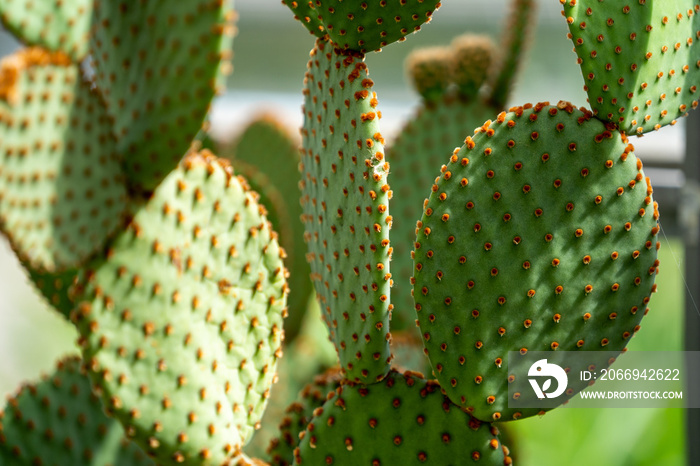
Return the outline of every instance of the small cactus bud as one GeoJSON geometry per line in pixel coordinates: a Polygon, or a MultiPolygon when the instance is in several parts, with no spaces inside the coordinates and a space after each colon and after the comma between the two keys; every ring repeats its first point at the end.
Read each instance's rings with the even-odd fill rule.
{"type": "Polygon", "coordinates": [[[409,79],[416,90],[427,101],[437,101],[443,94],[450,83],[450,50],[445,47],[429,47],[414,50],[406,59],[406,71],[409,79]]]}
{"type": "Polygon", "coordinates": [[[461,94],[467,97],[475,97],[486,80],[491,70],[496,50],[495,46],[490,37],[483,35],[479,35],[467,34],[456,38],[452,43],[453,53],[450,63],[450,71],[452,80],[457,84],[461,94]]]}

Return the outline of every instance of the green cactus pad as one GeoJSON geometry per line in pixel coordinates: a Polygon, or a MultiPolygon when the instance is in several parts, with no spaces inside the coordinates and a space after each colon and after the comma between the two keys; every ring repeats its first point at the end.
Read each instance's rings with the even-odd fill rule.
{"type": "Polygon", "coordinates": [[[288,6],[294,13],[294,18],[301,22],[311,33],[319,38],[323,38],[325,34],[324,27],[319,19],[314,2],[307,0],[282,0],[284,4],[288,6]]]}
{"type": "Polygon", "coordinates": [[[674,0],[620,3],[610,2],[562,0],[563,7],[584,79],[591,107],[598,118],[618,124],[621,131],[640,134],[671,124],[698,105],[697,87],[700,82],[700,3],[696,0],[674,0]]]}
{"type": "Polygon", "coordinates": [[[80,341],[93,384],[102,397],[108,412],[120,420],[137,443],[160,463],[220,464],[235,453],[249,439],[262,414],[275,374],[276,362],[281,354],[282,322],[287,290],[280,248],[254,195],[234,176],[231,167],[205,152],[186,157],[181,166],[167,177],[120,237],[111,245],[103,261],[96,261],[85,275],[84,292],[72,316],[82,335],[80,341]]]}
{"type": "Polygon", "coordinates": [[[315,410],[324,404],[329,393],[338,388],[342,379],[342,375],[338,369],[331,369],[316,377],[312,383],[306,385],[293,403],[286,408],[284,417],[279,425],[279,435],[271,440],[268,450],[272,466],[291,466],[294,461],[294,451],[299,443],[299,434],[304,431],[311,420],[315,410]]]}
{"type": "MultiPolygon", "coordinates": [[[[449,397],[481,420],[508,420],[540,413],[540,409],[517,410],[508,408],[508,351],[621,351],[638,328],[653,290],[657,266],[658,211],[649,182],[624,135],[608,129],[589,112],[562,101],[556,107],[545,103],[514,108],[486,124],[444,165],[426,203],[415,246],[414,296],[421,332],[435,374],[449,397]]],[[[569,399],[577,391],[571,390],[560,400],[569,399]]]]}
{"type": "Polygon", "coordinates": [[[392,317],[392,330],[414,327],[415,316],[412,311],[414,304],[410,291],[411,287],[409,281],[413,274],[413,262],[411,253],[416,236],[415,232],[416,222],[420,218],[424,201],[437,174],[437,169],[448,161],[454,150],[463,144],[464,135],[473,133],[493,111],[479,101],[470,101],[458,96],[455,92],[449,92],[439,103],[422,105],[402,129],[394,143],[387,151],[387,158],[391,163],[391,171],[389,178],[394,194],[391,203],[391,210],[395,213],[392,228],[392,243],[394,250],[392,261],[392,274],[394,278],[394,286],[392,290],[392,302],[396,308],[392,317]]]}
{"type": "Polygon", "coordinates": [[[305,257],[304,226],[300,219],[303,213],[299,200],[299,142],[291,137],[287,129],[273,115],[262,115],[252,121],[234,143],[231,160],[236,170],[247,178],[253,190],[261,194],[261,203],[268,208],[268,218],[280,236],[280,243],[287,255],[285,262],[290,270],[296,271],[288,279],[290,290],[288,301],[289,316],[285,320],[285,337],[288,342],[295,338],[299,331],[313,288],[309,277],[310,269],[305,257]]]}
{"type": "Polygon", "coordinates": [[[74,267],[102,248],[108,236],[121,226],[125,207],[126,192],[110,124],[99,96],[90,90],[90,85],[82,81],[79,68],[63,53],[49,53],[39,48],[29,48],[5,58],[0,65],[0,227],[23,262],[36,271],[55,272],[74,267]]]}
{"type": "Polygon", "coordinates": [[[60,51],[66,53],[76,62],[84,58],[88,51],[88,35],[92,13],[93,0],[67,0],[49,1],[19,0],[4,0],[0,5],[0,22],[21,41],[27,45],[40,46],[52,51],[60,51]]]}
{"type": "Polygon", "coordinates": [[[394,42],[404,40],[408,34],[418,31],[424,23],[429,22],[433,14],[442,4],[437,0],[377,0],[362,2],[335,0],[318,0],[311,2],[283,0],[295,13],[295,17],[301,21],[311,33],[321,37],[321,31],[326,33],[334,45],[343,50],[365,53],[378,50],[383,47],[394,42]]]}
{"type": "Polygon", "coordinates": [[[16,396],[10,397],[4,411],[0,413],[0,463],[4,466],[48,465],[143,466],[155,464],[136,445],[125,438],[122,426],[115,420],[105,415],[100,400],[92,393],[89,380],[80,370],[80,359],[72,357],[59,362],[56,372],[39,383],[24,385],[16,396]]]}
{"type": "Polygon", "coordinates": [[[229,9],[230,2],[219,0],[194,1],[188,0],[173,2],[165,0],[152,0],[133,2],[100,0],[95,3],[95,13],[90,45],[97,84],[104,97],[109,113],[113,118],[120,151],[125,154],[125,164],[129,181],[136,190],[150,191],[176,166],[201,128],[213,96],[223,88],[223,77],[230,70],[231,42],[233,34],[233,11],[229,9]]]}
{"type": "Polygon", "coordinates": [[[379,128],[381,113],[377,109],[377,101],[363,58],[345,56],[326,42],[319,40],[312,51],[304,81],[304,125],[302,130],[303,146],[301,166],[302,203],[312,277],[324,317],[339,354],[341,364],[350,380],[373,382],[382,378],[388,371],[390,361],[389,338],[390,288],[391,284],[389,235],[392,219],[388,214],[389,187],[386,182],[389,165],[384,161],[383,140],[379,128]]]}
{"type": "Polygon", "coordinates": [[[382,383],[367,386],[359,385],[346,385],[336,390],[324,405],[316,410],[295,453],[295,465],[337,464],[342,465],[416,465],[425,464],[454,465],[472,463],[491,465],[510,465],[511,461],[499,441],[497,428],[472,418],[449,401],[441,392],[440,386],[434,381],[427,381],[409,372],[402,374],[392,371],[382,383]]]}

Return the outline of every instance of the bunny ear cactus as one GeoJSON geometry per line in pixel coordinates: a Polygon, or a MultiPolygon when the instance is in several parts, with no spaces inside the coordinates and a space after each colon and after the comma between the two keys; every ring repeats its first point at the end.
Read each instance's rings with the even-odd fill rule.
{"type": "Polygon", "coordinates": [[[377,108],[378,103],[362,57],[343,55],[328,42],[317,40],[310,59],[304,81],[304,126],[302,131],[303,147],[301,166],[302,203],[312,277],[330,335],[339,353],[341,364],[350,380],[374,383],[388,373],[390,360],[389,339],[389,290],[391,286],[389,232],[392,220],[387,209],[391,191],[386,181],[389,165],[384,161],[383,142],[378,123],[381,115],[377,108]]]}
{"type": "Polygon", "coordinates": [[[175,4],[162,0],[150,0],[146,2],[96,1],[90,43],[96,83],[107,105],[107,110],[114,123],[114,132],[118,140],[118,148],[125,158],[125,167],[130,186],[136,191],[150,192],[176,165],[201,127],[213,96],[222,89],[223,79],[230,69],[228,62],[233,33],[233,12],[225,0],[180,1],[175,4]]]}
{"type": "Polygon", "coordinates": [[[0,6],[0,23],[26,45],[41,47],[54,52],[59,51],[69,55],[75,62],[82,59],[88,54],[88,33],[92,17],[93,0],[47,1],[19,0],[4,0],[0,6]]]}
{"type": "Polygon", "coordinates": [[[594,113],[600,118],[618,125],[622,131],[639,135],[672,123],[698,105],[697,85],[700,80],[700,37],[700,2],[688,0],[630,2],[625,4],[561,0],[579,62],[585,81],[585,87],[594,113]]]}
{"type": "Polygon", "coordinates": [[[540,413],[540,409],[516,410],[508,408],[508,351],[597,350],[621,351],[636,331],[655,286],[658,216],[648,179],[625,136],[608,128],[589,113],[562,101],[555,107],[547,103],[514,108],[483,125],[442,168],[416,230],[414,296],[423,340],[436,375],[450,398],[481,420],[507,420],[540,413]]]}
{"type": "Polygon", "coordinates": [[[262,414],[275,374],[276,361],[281,355],[282,321],[287,289],[280,248],[253,194],[247,191],[228,166],[206,153],[190,156],[162,182],[146,205],[136,213],[127,230],[111,244],[105,258],[90,265],[83,281],[84,293],[72,316],[82,335],[81,342],[86,368],[109,413],[124,423],[127,434],[160,463],[174,462],[220,464],[235,453],[249,439],[262,414]]]}
{"type": "Polygon", "coordinates": [[[24,385],[17,395],[10,398],[4,411],[0,413],[0,462],[7,466],[22,466],[30,464],[87,464],[123,466],[150,466],[154,464],[136,445],[125,438],[122,426],[115,420],[106,416],[99,400],[91,391],[89,380],[80,370],[80,360],[74,356],[60,361],[56,372],[36,384],[24,385]]]}
{"type": "Polygon", "coordinates": [[[112,136],[110,123],[100,98],[81,77],[79,68],[62,52],[51,53],[37,48],[29,48],[5,58],[0,66],[0,209],[0,226],[24,264],[39,272],[57,272],[76,267],[102,248],[107,239],[122,223],[126,209],[126,190],[115,140],[112,136]]]}

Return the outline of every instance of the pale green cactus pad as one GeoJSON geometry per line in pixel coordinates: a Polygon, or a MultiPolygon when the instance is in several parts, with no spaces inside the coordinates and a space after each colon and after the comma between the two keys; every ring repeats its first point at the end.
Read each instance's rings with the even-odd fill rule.
{"type": "Polygon", "coordinates": [[[83,299],[72,316],[82,335],[80,341],[90,376],[109,413],[119,419],[136,442],[159,463],[220,464],[236,453],[252,434],[259,421],[275,377],[276,363],[281,354],[282,324],[287,289],[281,251],[259,204],[226,164],[207,153],[189,156],[164,180],[146,205],[135,215],[127,230],[110,246],[104,260],[93,263],[85,276],[83,299]]]}
{"type": "Polygon", "coordinates": [[[612,2],[561,0],[584,79],[591,107],[598,118],[614,123],[623,131],[632,134],[641,134],[672,123],[698,105],[698,86],[700,79],[700,2],[696,0],[641,1],[624,3],[612,2]]]}
{"type": "Polygon", "coordinates": [[[48,465],[140,466],[154,466],[153,462],[132,442],[126,439],[121,425],[116,420],[105,416],[101,401],[92,393],[89,378],[80,371],[80,359],[71,357],[60,362],[56,371],[38,383],[24,385],[15,396],[9,398],[6,406],[0,414],[0,463],[5,466],[48,465]]]}
{"type": "Polygon", "coordinates": [[[40,46],[52,51],[60,51],[65,53],[77,62],[86,56],[88,52],[88,35],[92,16],[93,0],[4,0],[0,5],[0,20],[4,26],[26,45],[40,46]]]}
{"type": "Polygon", "coordinates": [[[381,383],[370,385],[345,385],[335,390],[322,407],[317,409],[303,434],[299,447],[295,452],[295,465],[320,465],[325,464],[348,465],[459,465],[464,464],[507,465],[512,464],[506,450],[498,440],[498,428],[472,418],[443,395],[436,381],[427,381],[409,372],[403,374],[393,371],[381,383]]]}
{"type": "Polygon", "coordinates": [[[228,5],[232,2],[217,0],[182,0],[175,2],[164,0],[151,0],[135,2],[100,1],[95,2],[95,14],[90,44],[97,85],[104,97],[109,114],[114,120],[114,130],[119,142],[119,150],[125,154],[125,165],[129,181],[136,190],[150,191],[176,166],[201,128],[213,95],[222,91],[224,75],[230,70],[231,42],[234,31],[233,22],[234,13],[228,5]]]}
{"type": "MultiPolygon", "coordinates": [[[[587,110],[580,110],[563,101],[553,107],[547,103],[514,108],[483,125],[443,167],[425,207],[415,246],[414,296],[421,332],[435,374],[449,398],[481,420],[509,420],[541,413],[540,408],[516,409],[508,407],[508,385],[512,374],[507,365],[508,351],[621,351],[636,331],[656,288],[658,212],[649,182],[625,135],[609,130],[587,110]]],[[[560,402],[570,399],[578,390],[568,390],[560,402]]]]}
{"type": "Polygon", "coordinates": [[[390,368],[389,325],[391,275],[388,270],[391,251],[388,238],[392,220],[388,210],[390,190],[387,180],[389,166],[384,159],[383,146],[384,140],[379,130],[380,110],[363,58],[344,56],[328,42],[319,39],[312,51],[304,81],[304,125],[302,130],[303,148],[301,164],[302,203],[312,277],[323,314],[349,380],[374,382],[382,378],[390,368]]]}
{"type": "Polygon", "coordinates": [[[101,100],[82,79],[78,65],[72,65],[66,54],[46,52],[42,49],[29,48],[5,58],[0,67],[0,228],[9,239],[21,261],[37,271],[55,272],[75,267],[102,248],[110,235],[121,226],[126,208],[126,191],[110,123],[101,100]]]}

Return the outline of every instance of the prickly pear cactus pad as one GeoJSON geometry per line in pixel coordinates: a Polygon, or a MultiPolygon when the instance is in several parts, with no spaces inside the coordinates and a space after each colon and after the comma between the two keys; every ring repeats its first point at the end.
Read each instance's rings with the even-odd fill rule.
{"type": "Polygon", "coordinates": [[[16,396],[9,398],[4,410],[0,415],[0,462],[5,466],[25,466],[31,464],[57,465],[110,464],[116,466],[145,466],[154,464],[136,445],[125,438],[122,426],[115,420],[105,415],[100,400],[92,393],[89,380],[80,370],[80,359],[72,357],[59,362],[56,372],[36,384],[24,385],[16,396]]]}
{"type": "Polygon", "coordinates": [[[20,0],[4,0],[0,5],[0,23],[25,44],[41,46],[53,51],[62,51],[71,57],[74,61],[78,61],[86,56],[88,49],[88,35],[92,13],[92,0],[48,1],[20,0]]]}
{"type": "Polygon", "coordinates": [[[412,310],[414,306],[411,290],[410,280],[413,275],[413,262],[411,253],[416,236],[415,231],[416,222],[421,216],[423,202],[435,178],[435,169],[448,159],[454,149],[463,145],[464,134],[470,134],[493,112],[480,101],[469,101],[451,92],[435,104],[422,106],[402,129],[394,143],[387,151],[387,157],[391,162],[391,171],[389,178],[394,194],[391,205],[394,219],[392,230],[392,243],[394,250],[392,261],[392,275],[394,279],[394,286],[392,290],[392,301],[396,307],[392,319],[392,329],[415,328],[415,316],[412,310]]]}
{"type": "Polygon", "coordinates": [[[295,453],[295,465],[337,464],[342,465],[414,465],[425,464],[454,465],[472,463],[494,465],[512,464],[505,448],[500,444],[495,427],[472,418],[452,403],[441,393],[439,385],[434,381],[427,381],[409,372],[403,374],[393,371],[381,383],[368,386],[360,385],[345,385],[336,390],[324,405],[316,410],[295,453]]]}
{"type": "Polygon", "coordinates": [[[200,129],[213,96],[223,89],[223,77],[230,69],[231,44],[233,33],[233,12],[229,6],[232,2],[221,0],[183,0],[175,2],[164,0],[150,0],[135,2],[97,0],[95,4],[95,12],[90,43],[97,84],[103,95],[110,115],[114,118],[114,131],[118,138],[120,151],[124,153],[128,177],[134,188],[148,191],[153,189],[177,164],[200,129]]]}
{"type": "MultiPolygon", "coordinates": [[[[421,332],[435,374],[449,397],[481,420],[508,420],[539,413],[537,408],[519,411],[508,408],[507,389],[510,374],[507,364],[508,351],[621,351],[638,328],[652,292],[657,268],[658,213],[650,184],[624,135],[609,129],[588,112],[561,101],[556,107],[545,103],[514,108],[483,125],[443,166],[418,224],[415,248],[414,296],[421,332]]],[[[567,392],[566,400],[576,393],[567,392]]]]}
{"type": "Polygon", "coordinates": [[[82,80],[78,66],[70,64],[69,57],[62,53],[50,53],[38,48],[29,48],[5,58],[0,65],[0,227],[23,262],[33,269],[52,272],[74,267],[102,248],[108,236],[121,226],[125,206],[126,192],[110,124],[100,98],[82,80]]]}
{"type": "Polygon", "coordinates": [[[418,31],[424,23],[429,22],[433,14],[442,4],[436,0],[372,0],[366,1],[318,0],[311,2],[286,0],[283,2],[293,10],[296,17],[314,34],[318,36],[321,30],[326,33],[334,45],[340,49],[364,53],[375,51],[394,42],[404,40],[406,35],[418,31]]]}
{"type": "Polygon", "coordinates": [[[700,82],[700,3],[696,0],[668,0],[662,1],[612,2],[561,0],[581,69],[592,108],[597,117],[618,124],[621,131],[641,134],[671,123],[698,105],[697,87],[700,82]]]}
{"type": "Polygon", "coordinates": [[[286,301],[286,283],[280,248],[255,198],[233,174],[231,168],[208,153],[191,155],[163,181],[147,204],[136,215],[126,231],[110,247],[104,262],[96,262],[88,273],[83,296],[72,316],[80,329],[84,359],[94,385],[110,413],[124,423],[127,433],[159,463],[221,464],[247,442],[260,418],[274,378],[277,360],[281,354],[282,318],[286,301]]]}
{"type": "Polygon", "coordinates": [[[388,270],[391,251],[388,238],[392,220],[388,213],[390,190],[386,180],[390,165],[384,161],[383,144],[384,140],[379,131],[379,120],[381,116],[363,58],[346,56],[326,42],[318,39],[310,59],[304,81],[304,125],[302,129],[303,148],[301,164],[301,185],[308,256],[316,291],[331,337],[339,353],[341,364],[350,380],[373,382],[382,378],[390,368],[389,325],[391,275],[388,270]]]}

